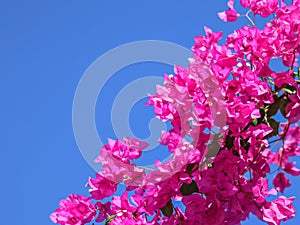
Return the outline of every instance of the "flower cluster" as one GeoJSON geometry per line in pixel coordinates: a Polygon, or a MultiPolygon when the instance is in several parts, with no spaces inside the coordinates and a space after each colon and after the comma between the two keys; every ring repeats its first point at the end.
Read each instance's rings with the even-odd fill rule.
{"type": "Polygon", "coordinates": [[[52,213],[50,217],[53,222],[61,224],[76,225],[82,225],[89,222],[95,217],[96,213],[96,208],[89,199],[84,196],[79,194],[75,195],[76,194],[71,194],[67,199],[60,201],[60,207],[53,213],[52,213]]]}
{"type": "MultiPolygon", "coordinates": [[[[296,176],[300,175],[300,170],[295,167],[294,157],[300,155],[300,70],[297,63],[300,52],[300,0],[293,0],[292,5],[287,5],[281,0],[240,0],[242,7],[250,9],[246,16],[254,24],[241,27],[227,37],[225,44],[218,44],[222,38],[222,32],[214,32],[205,26],[205,36],[195,36],[195,44],[192,48],[194,54],[187,69],[175,66],[173,75],[165,75],[165,82],[163,86],[157,86],[157,93],[149,96],[148,106],[152,106],[157,117],[163,121],[170,121],[172,128],[163,132],[158,142],[167,148],[172,157],[168,162],[155,161],[156,169],[149,172],[135,164],[134,160],[142,156],[142,151],[149,145],[135,138],[124,138],[124,140],[108,140],[108,144],[102,147],[96,161],[102,163],[102,170],[93,178],[89,178],[90,200],[81,195],[70,195],[51,216],[52,221],[64,225],[81,225],[94,220],[100,222],[104,221],[108,224],[170,225],[179,224],[220,225],[225,224],[232,225],[239,224],[248,218],[250,213],[268,224],[277,225],[294,217],[295,209],[292,204],[295,197],[287,197],[282,194],[291,184],[287,175],[296,176]],[[249,16],[250,11],[254,16],[268,17],[273,14],[274,18],[267,23],[263,29],[257,28],[249,16]],[[286,69],[282,71],[275,71],[270,68],[270,62],[274,59],[281,60],[286,69]],[[105,203],[105,198],[113,195],[122,181],[127,188],[121,196],[114,196],[105,203]],[[276,172],[271,182],[266,178],[276,172]],[[276,171],[271,171],[271,163],[277,167],[276,171]],[[175,205],[179,202],[183,203],[179,208],[175,205]],[[90,199],[97,200],[94,205],[90,199]]],[[[223,21],[234,22],[241,16],[234,7],[234,0],[228,0],[229,9],[218,14],[223,21]]]]}

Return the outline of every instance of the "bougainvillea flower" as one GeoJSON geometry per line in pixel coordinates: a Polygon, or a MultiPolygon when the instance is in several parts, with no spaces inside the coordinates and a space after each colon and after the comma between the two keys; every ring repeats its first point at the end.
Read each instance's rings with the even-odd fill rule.
{"type": "Polygon", "coordinates": [[[50,217],[51,219],[54,223],[58,223],[62,225],[83,225],[93,220],[96,214],[96,209],[89,199],[82,195],[78,194],[71,194],[67,199],[63,200],[60,201],[60,207],[53,212],[50,217]]]}

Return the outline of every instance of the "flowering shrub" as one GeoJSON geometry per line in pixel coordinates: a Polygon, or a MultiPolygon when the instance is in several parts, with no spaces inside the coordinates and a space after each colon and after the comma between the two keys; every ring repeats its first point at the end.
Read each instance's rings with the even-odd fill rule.
{"type": "MultiPolygon", "coordinates": [[[[222,37],[222,32],[214,32],[205,26],[206,36],[197,36],[192,50],[194,54],[187,69],[175,66],[174,71],[175,75],[165,75],[165,85],[157,87],[157,93],[150,96],[147,105],[153,106],[156,116],[163,121],[171,121],[172,129],[163,132],[159,140],[160,144],[167,147],[172,157],[168,162],[155,161],[156,169],[148,173],[142,168],[135,165],[133,160],[141,157],[143,149],[147,148],[148,144],[135,138],[124,138],[124,140],[108,140],[108,144],[102,147],[96,161],[103,164],[103,168],[94,178],[90,178],[88,183],[90,194],[89,198],[79,195],[71,195],[65,200],[61,201],[60,206],[51,216],[53,222],[65,225],[81,225],[92,221],[99,222],[106,221],[106,224],[129,224],[152,225],[195,224],[204,225],[239,224],[248,218],[251,213],[268,224],[277,225],[294,217],[293,197],[283,196],[285,189],[292,185],[286,175],[299,176],[300,172],[290,158],[300,155],[300,129],[299,125],[300,113],[300,70],[297,63],[300,51],[300,0],[295,0],[288,6],[283,1],[271,0],[240,0],[241,6],[250,10],[245,16],[251,21],[252,25],[239,28],[227,37],[225,44],[218,44],[222,37]],[[255,16],[267,17],[273,14],[273,19],[266,23],[264,29],[258,29],[249,15],[250,11],[255,16]],[[280,59],[287,70],[277,72],[268,67],[271,59],[280,59]],[[122,196],[113,196],[111,200],[103,201],[108,197],[113,195],[122,181],[127,186],[122,196]],[[271,184],[266,177],[271,174],[271,163],[278,168],[271,184]],[[174,207],[178,201],[183,203],[183,207],[174,207]],[[285,120],[278,121],[279,112],[285,120]],[[218,135],[212,135],[218,127],[218,135]],[[274,148],[275,143],[280,147],[274,148]]],[[[233,22],[242,16],[234,9],[234,0],[229,0],[228,5],[229,9],[218,14],[223,21],[233,22]]]]}

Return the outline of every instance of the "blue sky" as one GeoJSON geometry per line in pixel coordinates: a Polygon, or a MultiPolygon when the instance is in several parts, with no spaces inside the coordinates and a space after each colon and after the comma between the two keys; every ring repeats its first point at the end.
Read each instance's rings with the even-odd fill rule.
{"type": "MultiPolygon", "coordinates": [[[[81,193],[86,194],[87,190],[84,186],[89,176],[94,176],[94,172],[85,161],[79,151],[74,137],[72,125],[72,104],[76,88],[82,76],[91,63],[106,52],[122,44],[142,40],[162,40],[176,43],[187,48],[192,47],[194,36],[204,33],[203,27],[207,26],[215,30],[223,30],[226,35],[240,25],[248,23],[244,18],[233,24],[227,24],[219,20],[216,13],[225,9],[227,1],[214,0],[204,1],[197,0],[185,1],[155,0],[109,1],[60,1],[56,0],[48,1],[18,1],[14,0],[6,1],[1,0],[0,5],[0,14],[1,40],[0,44],[1,98],[3,105],[1,112],[2,131],[1,172],[1,203],[0,208],[1,224],[10,225],[52,225],[48,215],[58,206],[58,201],[71,193],[81,193]]],[[[96,107],[96,118],[98,133],[104,143],[107,137],[115,138],[109,117],[113,100],[120,89],[130,81],[145,76],[161,76],[165,73],[172,73],[172,66],[148,62],[130,66],[118,72],[108,81],[99,96],[96,107]]],[[[153,115],[150,108],[145,109],[142,105],[146,100],[141,100],[132,110],[129,123],[138,137],[145,138],[150,133],[145,127],[153,115]]],[[[300,184],[299,179],[292,179],[293,187],[285,193],[289,196],[297,194],[296,207],[300,211],[298,188],[300,184]]],[[[300,219],[299,214],[296,218],[286,224],[296,224],[300,219]]],[[[261,224],[255,220],[243,224],[261,224]]]]}

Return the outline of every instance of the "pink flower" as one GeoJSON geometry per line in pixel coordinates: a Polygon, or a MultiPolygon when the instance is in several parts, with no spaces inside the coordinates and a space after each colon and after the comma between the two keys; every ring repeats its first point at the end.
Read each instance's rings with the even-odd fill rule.
{"type": "Polygon", "coordinates": [[[126,191],[121,195],[123,196],[114,196],[112,200],[112,202],[111,209],[116,212],[120,212],[122,211],[125,216],[129,213],[133,213],[136,209],[136,207],[131,205],[128,199],[128,192],[126,191]]]}
{"type": "Polygon", "coordinates": [[[292,204],[294,197],[288,198],[284,196],[280,196],[280,197],[271,202],[267,202],[263,207],[262,209],[263,215],[263,221],[264,221],[271,225],[279,225],[282,221],[286,221],[291,218],[295,217],[295,209],[292,204]]]}
{"type": "Polygon", "coordinates": [[[284,192],[285,188],[290,187],[291,185],[288,178],[286,178],[285,174],[281,172],[277,174],[273,180],[273,184],[276,188],[276,189],[282,193],[284,192]]]}
{"type": "Polygon", "coordinates": [[[118,159],[123,162],[129,164],[130,160],[139,158],[142,154],[142,150],[146,148],[148,145],[148,143],[141,141],[140,141],[136,138],[123,137],[123,141],[119,140],[108,139],[108,144],[103,146],[100,151],[100,152],[105,150],[110,153],[117,159],[118,159]]]}
{"type": "Polygon", "coordinates": [[[82,195],[78,194],[71,194],[67,199],[60,201],[60,207],[57,209],[50,215],[50,219],[55,223],[63,225],[82,225],[87,223],[93,220],[96,214],[96,209],[93,205],[89,199],[82,195]]]}
{"type": "Polygon", "coordinates": [[[289,95],[289,99],[292,101],[288,103],[285,109],[287,113],[286,116],[290,123],[295,123],[299,122],[300,118],[300,88],[297,88],[297,94],[295,95],[289,95]]]}
{"type": "Polygon", "coordinates": [[[146,222],[145,218],[143,217],[133,218],[135,217],[132,213],[136,212],[137,208],[129,203],[128,196],[128,192],[126,191],[121,195],[123,196],[114,196],[112,200],[111,209],[113,213],[116,217],[114,218],[110,224],[116,225],[139,224],[145,224],[146,222]]]}
{"type": "Polygon", "coordinates": [[[211,55],[210,51],[215,44],[222,38],[222,32],[212,32],[212,30],[207,27],[204,27],[204,28],[206,35],[207,36],[196,36],[195,38],[195,42],[196,42],[192,49],[195,55],[196,55],[199,57],[209,65],[213,56],[211,55]]]}
{"type": "Polygon", "coordinates": [[[111,204],[112,203],[108,202],[104,204],[100,203],[102,202],[97,202],[95,205],[95,206],[99,212],[99,213],[96,219],[96,222],[101,222],[105,220],[108,216],[109,215],[113,215],[113,213],[111,209],[110,208],[111,204]]]}
{"type": "Polygon", "coordinates": [[[163,225],[167,225],[182,224],[190,224],[187,219],[184,213],[177,207],[175,207],[175,211],[177,212],[169,217],[164,217],[162,220],[161,224],[163,225]]]}
{"type": "Polygon", "coordinates": [[[183,203],[186,207],[186,213],[185,215],[189,221],[193,222],[202,220],[203,213],[205,212],[205,199],[201,196],[198,194],[191,194],[193,195],[184,196],[182,202],[183,200],[183,203]]]}
{"type": "Polygon", "coordinates": [[[288,111],[288,114],[287,112],[286,116],[288,119],[290,123],[295,123],[299,121],[300,119],[300,102],[290,102],[287,106],[286,111],[288,111]]]}
{"type": "Polygon", "coordinates": [[[266,179],[260,178],[262,179],[259,179],[255,186],[252,188],[253,196],[255,197],[255,201],[258,203],[262,203],[265,202],[265,198],[269,196],[270,194],[268,187],[268,181],[266,179]]]}
{"type": "Polygon", "coordinates": [[[281,88],[283,85],[288,84],[294,86],[296,86],[296,83],[294,78],[293,77],[293,71],[291,70],[292,71],[285,72],[281,72],[275,75],[272,76],[275,78],[275,85],[279,88],[281,88]]]}
{"type": "Polygon", "coordinates": [[[138,218],[126,217],[120,217],[118,216],[114,218],[109,224],[110,225],[145,225],[150,223],[147,223],[145,217],[139,216],[138,218]]]}
{"type": "Polygon", "coordinates": [[[218,15],[220,18],[221,19],[226,22],[234,22],[238,19],[236,18],[240,15],[233,9],[228,9],[228,10],[221,12],[218,13],[218,15]]]}
{"type": "Polygon", "coordinates": [[[206,204],[206,208],[205,215],[203,219],[203,224],[207,224],[222,225],[224,224],[225,216],[226,216],[223,207],[221,206],[221,202],[217,200],[213,200],[212,202],[207,202],[206,204]]]}
{"type": "MultiPolygon", "coordinates": [[[[287,157],[299,156],[300,154],[300,126],[296,122],[295,127],[289,127],[289,129],[285,137],[285,147],[284,145],[285,151],[285,155],[289,156],[287,157]]],[[[284,130],[286,126],[282,126],[282,130],[284,130]]]]}
{"type": "Polygon", "coordinates": [[[167,132],[163,131],[161,136],[159,140],[160,144],[169,146],[168,147],[168,150],[173,153],[178,146],[181,140],[181,136],[177,134],[174,132],[167,132]]]}
{"type": "Polygon", "coordinates": [[[92,198],[97,200],[101,200],[111,195],[115,192],[117,188],[117,184],[113,181],[107,179],[101,175],[100,174],[96,174],[96,178],[89,178],[88,186],[92,188],[89,191],[92,196],[92,198]]]}
{"type": "Polygon", "coordinates": [[[258,14],[262,16],[263,17],[267,17],[272,13],[276,12],[278,8],[278,0],[240,0],[241,5],[245,8],[250,8],[254,14],[258,14]]]}
{"type": "Polygon", "coordinates": [[[123,181],[125,178],[124,182],[128,185],[132,185],[142,183],[144,172],[144,170],[140,169],[133,164],[130,164],[128,159],[124,158],[125,160],[119,158],[112,154],[110,149],[106,149],[106,147],[102,147],[100,151],[100,155],[96,158],[95,162],[101,162],[103,166],[101,171],[100,174],[107,179],[116,182],[114,183],[119,183],[123,181]]]}

